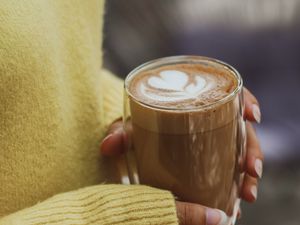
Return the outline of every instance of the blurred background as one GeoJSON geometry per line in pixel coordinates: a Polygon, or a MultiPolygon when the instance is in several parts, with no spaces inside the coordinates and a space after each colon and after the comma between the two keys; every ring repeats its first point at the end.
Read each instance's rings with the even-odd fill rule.
{"type": "Polygon", "coordinates": [[[256,95],[261,104],[263,119],[262,124],[256,127],[265,156],[264,177],[260,184],[259,195],[257,203],[253,205],[242,203],[243,217],[237,224],[244,225],[300,225],[300,75],[300,0],[294,0],[159,0],[129,0],[125,1],[109,0],[107,3],[104,46],[105,54],[105,66],[123,78],[135,67],[149,60],[165,56],[187,54],[208,56],[222,60],[232,65],[241,73],[247,87],[256,95]]]}

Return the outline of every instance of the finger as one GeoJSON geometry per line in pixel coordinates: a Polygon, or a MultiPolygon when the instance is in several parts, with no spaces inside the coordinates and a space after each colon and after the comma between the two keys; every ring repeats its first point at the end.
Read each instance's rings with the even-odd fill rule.
{"type": "Polygon", "coordinates": [[[244,88],[244,95],[245,107],[245,111],[244,116],[247,120],[259,123],[261,122],[261,113],[258,101],[256,98],[248,89],[244,88]]]}
{"type": "Polygon", "coordinates": [[[107,156],[111,156],[123,153],[125,148],[124,146],[124,142],[123,140],[124,134],[121,122],[116,122],[109,128],[109,132],[107,136],[103,139],[101,145],[100,144],[100,149],[102,154],[107,156]]]}
{"type": "Polygon", "coordinates": [[[119,130],[123,127],[123,124],[121,119],[118,120],[113,123],[112,123],[108,129],[108,130],[107,134],[111,134],[119,130]]]}
{"type": "Polygon", "coordinates": [[[224,212],[220,210],[208,208],[197,204],[182,202],[176,201],[177,214],[179,219],[179,224],[182,225],[225,225],[228,220],[228,218],[224,212]]]}
{"type": "Polygon", "coordinates": [[[246,125],[247,131],[247,147],[246,166],[246,172],[250,175],[257,178],[257,177],[261,178],[262,177],[263,169],[263,154],[260,146],[259,141],[256,135],[256,133],[251,123],[247,121],[246,125]]]}
{"type": "Polygon", "coordinates": [[[190,203],[181,202],[177,201],[176,203],[177,213],[180,225],[205,225],[206,221],[205,208],[199,205],[190,203]]]}
{"type": "Polygon", "coordinates": [[[245,175],[244,180],[241,193],[241,197],[246,201],[252,203],[250,202],[255,202],[257,198],[257,187],[258,181],[257,183],[257,178],[251,177],[250,175],[246,174],[245,175]]]}

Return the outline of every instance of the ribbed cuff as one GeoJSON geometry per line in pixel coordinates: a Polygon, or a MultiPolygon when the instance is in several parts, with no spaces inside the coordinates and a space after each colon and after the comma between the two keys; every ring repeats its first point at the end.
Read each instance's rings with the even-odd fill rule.
{"type": "Polygon", "coordinates": [[[103,69],[101,72],[102,78],[102,92],[104,97],[103,102],[104,118],[105,128],[109,128],[108,127],[111,123],[117,119],[122,117],[123,111],[123,81],[112,74],[108,71],[103,69]]]}
{"type": "Polygon", "coordinates": [[[63,194],[58,195],[31,208],[21,211],[6,218],[3,221],[10,225],[20,224],[29,225],[46,224],[48,223],[53,225],[64,224],[75,224],[79,225],[94,224],[112,225],[147,224],[168,224],[172,225],[178,224],[176,213],[174,197],[169,192],[145,186],[135,185],[98,185],[63,194]]]}

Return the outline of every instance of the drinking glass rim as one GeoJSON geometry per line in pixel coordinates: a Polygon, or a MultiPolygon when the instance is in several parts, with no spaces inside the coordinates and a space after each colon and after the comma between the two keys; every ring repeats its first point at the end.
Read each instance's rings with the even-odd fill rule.
{"type": "Polygon", "coordinates": [[[216,106],[224,104],[228,102],[234,98],[241,90],[243,86],[243,81],[241,76],[239,72],[235,68],[228,64],[220,60],[208,57],[203,56],[189,55],[180,55],[178,56],[171,56],[154,59],[144,63],[134,69],[126,76],[124,84],[124,88],[127,94],[136,102],[148,108],[151,108],[156,110],[167,111],[188,112],[204,110],[208,108],[216,107],[216,106]],[[142,70],[151,69],[151,67],[156,67],[167,65],[169,64],[182,63],[189,60],[196,62],[194,63],[201,62],[206,62],[215,63],[231,71],[236,78],[238,82],[238,84],[234,90],[228,95],[222,98],[215,102],[205,105],[196,106],[181,108],[160,106],[147,103],[135,97],[129,90],[129,84],[132,78],[136,75],[142,70]]]}

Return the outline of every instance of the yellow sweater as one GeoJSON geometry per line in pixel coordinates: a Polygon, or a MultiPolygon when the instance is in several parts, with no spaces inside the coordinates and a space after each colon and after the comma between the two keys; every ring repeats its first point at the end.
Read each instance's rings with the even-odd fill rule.
{"type": "Polygon", "coordinates": [[[174,200],[169,192],[143,186],[135,186],[107,184],[115,181],[113,166],[107,159],[100,157],[98,148],[108,125],[121,115],[122,103],[122,82],[102,69],[102,56],[101,49],[104,0],[0,0],[0,225],[15,224],[22,225],[37,224],[177,224],[174,200]]]}

